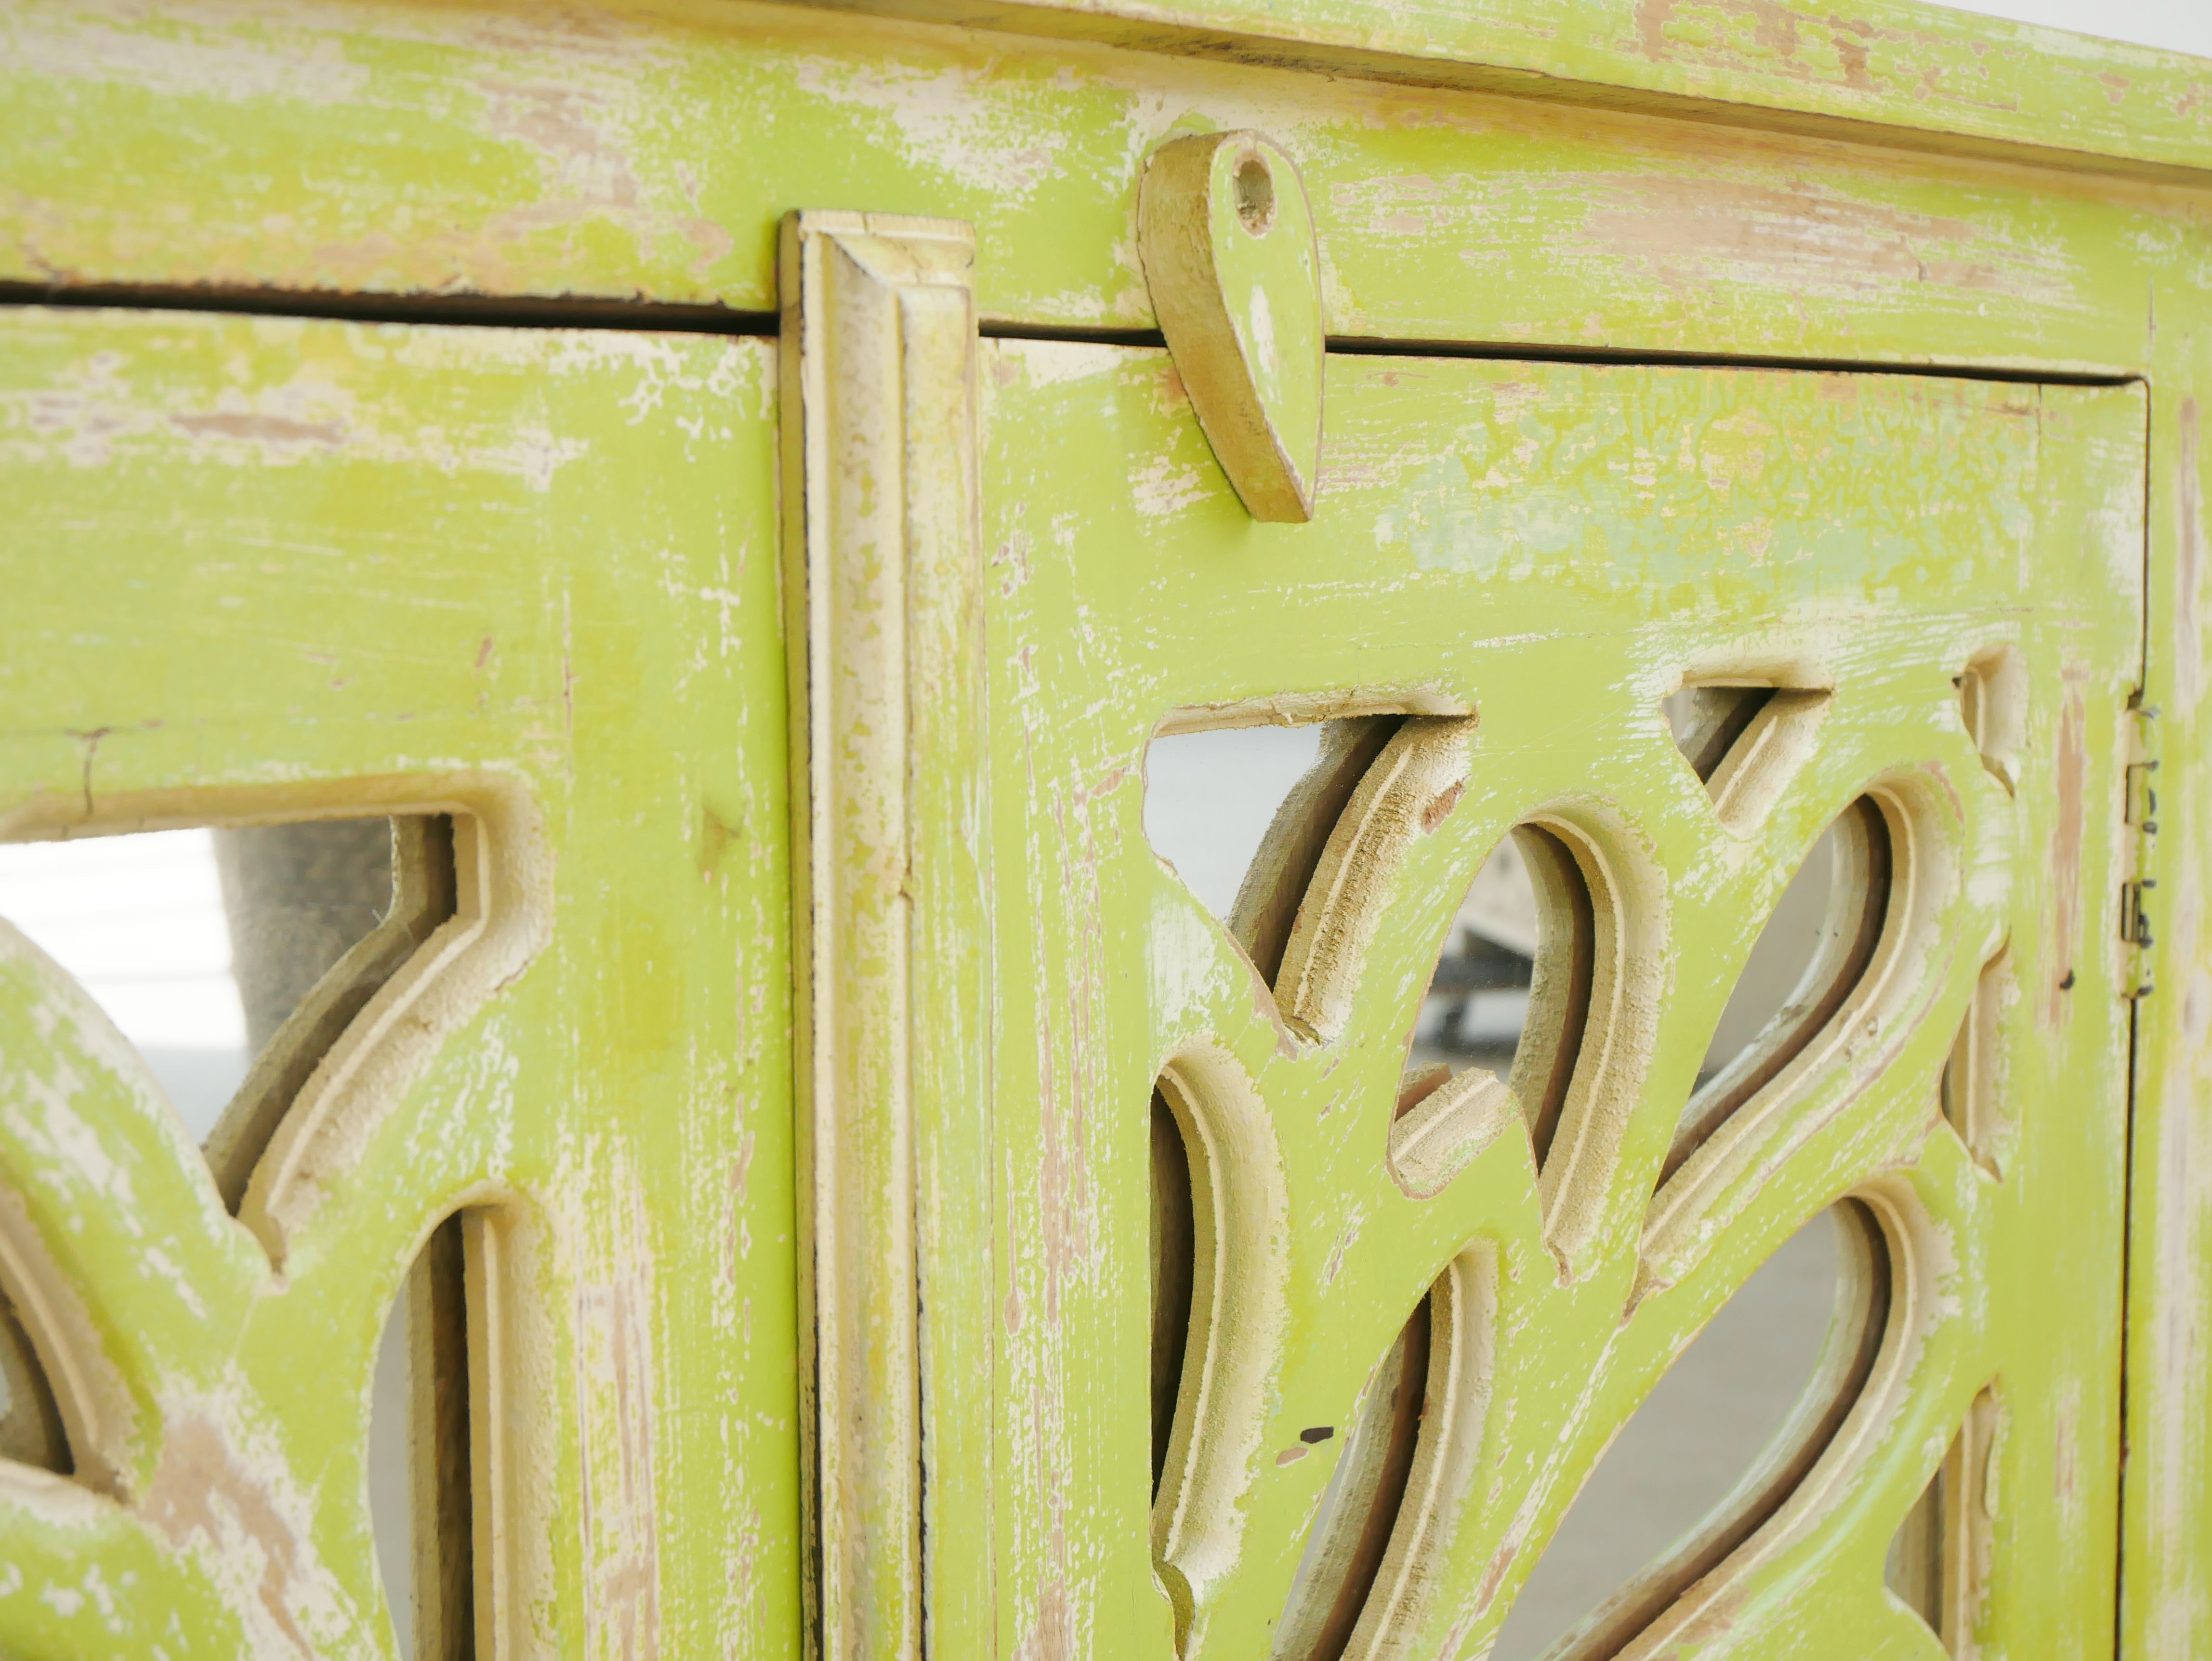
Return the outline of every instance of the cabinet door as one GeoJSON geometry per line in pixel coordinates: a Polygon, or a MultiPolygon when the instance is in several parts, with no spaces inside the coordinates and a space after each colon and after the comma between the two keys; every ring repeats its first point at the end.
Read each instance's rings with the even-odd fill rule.
{"type": "Polygon", "coordinates": [[[391,1656],[395,1646],[376,1561],[423,1563],[408,1601],[419,1655],[781,1653],[795,1646],[799,1598],[789,1111],[785,681],[775,593],[773,345],[752,340],[609,332],[363,326],[179,314],[15,310],[0,326],[0,837],[21,843],[182,826],[389,817],[402,827],[401,888],[445,889],[380,969],[278,1032],[295,1068],[266,1121],[204,1158],[132,1048],[56,965],[0,925],[0,1281],[66,1433],[48,1470],[0,1461],[0,1648],[11,1657],[391,1656]],[[417,1506],[374,1537],[371,1421],[397,1409],[398,1462],[408,1460],[407,1390],[371,1389],[380,1332],[427,1241],[432,1285],[415,1344],[417,1506]]]}
{"type": "MultiPolygon", "coordinates": [[[[1106,344],[992,339],[977,347],[976,552],[963,564],[955,477],[965,372],[913,295],[943,280],[889,228],[854,223],[795,282],[815,411],[805,428],[817,871],[875,845],[875,924],[817,939],[811,1294],[823,1317],[817,1475],[827,1652],[1253,1658],[1483,1655],[1607,1445],[1715,1313],[1808,1221],[1832,1211],[1843,1244],[1829,1335],[1795,1416],[1708,1522],[1591,1617],[1578,1653],[1905,1656],[2093,1653],[2112,1630],[2131,951],[2119,916],[2131,855],[2121,812],[2142,629],[2143,400],[2139,390],[1838,374],[1358,356],[1330,359],[1320,506],[1308,525],[1254,523],[1218,472],[1165,354],[1106,344]],[[1173,734],[1310,724],[1321,733],[1233,896],[1209,904],[1147,839],[1173,734]],[[1478,872],[1509,845],[1529,875],[1530,1012],[1510,1067],[1420,1062],[1416,1034],[1478,872]],[[1716,1056],[1731,995],[1775,970],[1753,948],[1808,860],[1833,873],[1802,978],[1747,993],[1772,1019],[1716,1056]],[[912,1017],[867,1070],[838,1013],[905,999],[912,1017]],[[866,374],[898,418],[875,431],[831,395],[866,374]]],[[[817,928],[857,916],[844,893],[813,900],[817,928]]]]}
{"type": "Polygon", "coordinates": [[[1852,1256],[1826,1358],[1796,1421],[1714,1522],[1595,1621],[1594,1651],[1929,1654],[1924,1627],[1883,1589],[1891,1540],[1949,1457],[1965,1623],[1984,1654],[2091,1653],[2112,1615],[2129,1013],[2120,801],[2141,626],[2141,394],[1847,375],[1353,358],[1330,363],[1324,501],[1309,526],[1256,526],[1224,489],[1160,355],[995,341],[982,356],[991,852],[993,1280],[958,1281],[995,1360],[988,1407],[967,1386],[945,1409],[991,1419],[990,1488],[948,1477],[945,1513],[994,1526],[1002,1651],[1057,1629],[1066,1653],[1241,1656],[1480,1653],[1595,1461],[1692,1335],[1808,1217],[1840,1205],[1852,1256]],[[1165,733],[1276,722],[1324,722],[1316,766],[1283,802],[1226,918],[1204,906],[1145,837],[1147,746],[1165,733]],[[1447,1056],[1448,1077],[1408,1064],[1425,993],[1477,868],[1510,837],[1534,873],[1540,923],[1528,1019],[1509,1074],[1447,1056]],[[1836,873],[1814,961],[1762,1035],[1710,1077],[1715,1027],[1765,921],[1825,832],[1836,873]],[[1407,1463],[1391,1466],[1392,1370],[1425,1364],[1407,1463]],[[1171,1420],[1154,1429],[1147,1349],[1180,1341],[1171,1420]],[[1188,1228],[1188,1282],[1152,1270],[1188,1228]]]}

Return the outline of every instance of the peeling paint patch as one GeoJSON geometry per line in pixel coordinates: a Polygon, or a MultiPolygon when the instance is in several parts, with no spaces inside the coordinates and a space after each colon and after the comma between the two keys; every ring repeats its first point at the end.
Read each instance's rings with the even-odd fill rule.
{"type": "Polygon", "coordinates": [[[161,1457],[143,1502],[143,1515],[172,1546],[194,1558],[238,1612],[258,1657],[319,1657],[358,1623],[357,1613],[341,1603],[313,1544],[313,1506],[272,1442],[240,1434],[233,1413],[214,1400],[167,1402],[161,1457]]]}
{"type": "Polygon", "coordinates": [[[653,1328],[656,1308],[655,1265],[643,1191],[625,1153],[604,1147],[596,1191],[611,1204],[592,1232],[603,1237],[604,1255],[574,1293],[576,1397],[580,1409],[581,1454],[580,1500],[586,1653],[594,1661],[651,1661],[660,1654],[659,1510],[655,1472],[659,1389],[653,1328]]]}
{"type": "Polygon", "coordinates": [[[1149,461],[1132,479],[1132,502],[1138,514],[1149,519],[1172,516],[1206,499],[1211,493],[1206,478],[1196,463],[1178,462],[1170,455],[1160,455],[1149,461]]]}

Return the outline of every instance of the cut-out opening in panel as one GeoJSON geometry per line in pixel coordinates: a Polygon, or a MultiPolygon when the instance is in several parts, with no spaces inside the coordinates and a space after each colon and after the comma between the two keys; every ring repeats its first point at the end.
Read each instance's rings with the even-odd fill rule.
{"type": "Polygon", "coordinates": [[[1709,785],[1728,754],[1743,737],[1758,715],[1771,703],[1778,689],[1771,685],[1687,685],[1662,701],[1662,710],[1679,749],[1700,782],[1709,785]]]}
{"type": "Polygon", "coordinates": [[[1963,724],[1987,771],[2010,792],[2014,788],[2021,749],[2025,739],[2028,685],[2025,656],[2016,648],[2006,644],[1975,654],[1956,678],[1963,724]]]}
{"type": "Polygon", "coordinates": [[[476,1650],[474,1536],[469,1275],[471,1233],[483,1224],[472,1214],[455,1214],[439,1225],[412,1266],[380,1335],[373,1385],[368,1472],[370,1518],[398,1656],[415,1661],[465,1661],[476,1650]]]}
{"type": "Polygon", "coordinates": [[[392,907],[394,885],[392,822],[380,818],[219,829],[212,834],[232,951],[232,970],[243,1010],[246,1046],[251,1054],[262,1051],[330,969],[380,923],[392,907]]]}
{"type": "Polygon", "coordinates": [[[1146,751],[1144,825],[1150,844],[1206,908],[1228,926],[1250,868],[1287,798],[1311,772],[1321,750],[1324,727],[1318,725],[1267,726],[1165,734],[1154,739],[1146,751]]]}
{"type": "Polygon", "coordinates": [[[295,1099],[350,1023],[458,907],[453,820],[438,814],[368,821],[321,821],[223,831],[217,843],[249,1040],[258,1044],[249,1071],[205,1141],[208,1160],[228,1206],[239,1208],[256,1165],[295,1099]]]}
{"type": "Polygon", "coordinates": [[[1955,1445],[1894,1536],[1885,1564],[1885,1584],[1942,1640],[1946,1570],[1945,1551],[1948,1470],[1956,1452],[1955,1445]]]}
{"type": "Polygon", "coordinates": [[[1773,801],[1808,745],[1830,695],[1824,690],[1747,681],[1688,684],[1661,702],[1661,712],[1682,756],[1725,821],[1740,822],[1754,818],[1773,801]]]}
{"type": "Polygon", "coordinates": [[[1719,1019],[1700,1075],[1662,1168],[1662,1180],[1672,1176],[1727,1119],[1783,1073],[1838,1016],[1873,961],[1887,916],[1893,880],[1893,847],[1887,821],[1874,800],[1863,796],[1839,815],[1815,845],[1765,921],[1719,1019]]]}
{"type": "Polygon", "coordinates": [[[1996,1081],[2001,1070],[1999,1017],[2008,981],[2008,952],[2002,948],[1984,966],[1939,1080],[1939,1098],[1944,1116],[1978,1164],[1992,1175],[1998,1175],[1996,1081]]]}
{"type": "Polygon", "coordinates": [[[195,1141],[206,1142],[227,1198],[234,1208],[243,1188],[240,1153],[258,1153],[280,1115],[343,1026],[454,905],[451,824],[444,817],[372,818],[231,829],[191,829],[0,845],[0,914],[71,975],[139,1051],[195,1141]]]}
{"type": "Polygon", "coordinates": [[[1482,1066],[1504,1077],[1509,1073],[1528,1018],[1541,933],[1538,894],[1521,837],[1510,836],[1495,849],[1480,868],[1454,920],[1420,1010],[1409,1061],[1410,1068],[1482,1066]]]}
{"type": "Polygon", "coordinates": [[[1172,1439],[1190,1332],[1196,1241],[1192,1168],[1182,1131],[1164,1094],[1156,1089],[1152,1098],[1150,1124],[1151,1165],[1149,1258],[1151,1299],[1150,1373],[1152,1494],[1158,1497],[1172,1439]]]}
{"type": "Polygon", "coordinates": [[[1479,1068],[1508,1082],[1525,1117],[1539,1167],[1547,1156],[1578,1061],[1589,1017],[1598,946],[1597,902],[1575,849],[1559,830],[1532,824],[1519,826],[1486,859],[1458,913],[1423,1006],[1398,1104],[1401,1116],[1468,1067],[1479,1068]]]}
{"type": "Polygon", "coordinates": [[[1403,715],[1348,715],[1295,727],[1270,726],[1170,733],[1154,739],[1146,753],[1146,836],[1158,854],[1225,926],[1270,989],[1277,991],[1292,932],[1329,843],[1362,781],[1406,722],[1403,715]]]}
{"type": "Polygon", "coordinates": [[[196,1142],[204,1138],[245,1075],[250,1056],[212,831],[198,829],[0,845],[0,915],[70,974],[133,1044],[168,1093],[196,1142]]]}
{"type": "MultiPolygon", "coordinates": [[[[442,816],[322,821],[238,830],[180,830],[0,845],[0,914],[71,976],[139,1053],[194,1140],[203,1141],[219,1190],[235,1210],[254,1162],[301,1086],[354,1015],[455,905],[451,823],[442,816]]],[[[0,1456],[65,1474],[74,1468],[63,1413],[30,1335],[10,1305],[0,1311],[0,1456]]]]}
{"type": "Polygon", "coordinates": [[[1535,1661],[1539,1656],[1592,1661],[1615,1653],[1748,1540],[1779,1511],[1829,1445],[1871,1375],[1889,1317],[1892,1264],[1879,1226],[1864,1205],[1846,1201],[1800,1230],[1747,1280],[1674,1361],[1594,1466],[1515,1602],[1492,1654],[1494,1661],[1535,1661]]]}
{"type": "Polygon", "coordinates": [[[1985,1388],[1978,1393],[1932,1478],[1894,1535],[1885,1564],[1885,1582],[1891,1592],[1923,1621],[1950,1655],[1967,1655],[1986,1567],[1989,1548],[1988,1461],[1996,1426],[1997,1405],[1995,1390],[1985,1388]]]}
{"type": "Polygon", "coordinates": [[[1824,831],[1787,885],[1765,922],[1717,1022],[1698,1073],[1701,1085],[1721,1072],[1751,1046],[1790,1001],[1817,957],[1836,874],[1834,831],[1824,831]]]}
{"type": "Polygon", "coordinates": [[[1412,1482],[1421,1438],[1431,1371],[1434,1299],[1425,1296],[1376,1367],[1346,1432],[1306,1544],[1272,1653],[1281,1661],[1339,1661],[1355,1634],[1384,1561],[1412,1482]]]}
{"type": "Polygon", "coordinates": [[[74,1474],[75,1464],[60,1409],[45,1368],[4,1286],[0,1286],[0,1458],[64,1475],[74,1474]]]}

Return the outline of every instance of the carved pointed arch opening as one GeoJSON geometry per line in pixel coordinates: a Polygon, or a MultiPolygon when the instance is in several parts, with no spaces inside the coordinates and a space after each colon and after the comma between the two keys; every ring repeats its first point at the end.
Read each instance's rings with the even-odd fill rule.
{"type": "MultiPolygon", "coordinates": [[[[144,1214],[210,1220],[240,1210],[280,1272],[284,1224],[305,1219],[367,1150],[372,1133],[454,1027],[515,972],[543,939],[544,873],[533,864],[531,805],[517,794],[479,793],[449,810],[368,799],[376,809],[318,818],[278,818],[266,800],[210,800],[209,818],[253,818],[237,830],[197,830],[211,897],[216,928],[228,927],[246,1037],[260,1051],[194,1168],[191,1131],[133,1037],[85,981],[9,928],[0,928],[0,967],[10,1014],[61,1010],[60,1045],[43,1064],[66,1064],[74,1083],[53,1113],[76,1116],[85,1145],[125,1148],[144,1214]],[[307,1206],[291,1216],[271,1165],[313,1174],[307,1206]]],[[[87,1167],[29,1158],[16,1136],[0,1220],[0,1460],[72,1481],[125,1506],[144,1504],[149,1448],[168,1458],[172,1424],[148,1393],[151,1321],[118,1333],[106,1324],[100,1276],[70,1256],[82,1232],[59,1221],[86,1203],[87,1167]]],[[[447,1661],[495,1628],[513,1598],[503,1575],[500,1494],[514,1462],[494,1457],[497,1423],[524,1413],[511,1359],[518,1342],[542,1349],[544,1337],[501,1288],[513,1280],[497,1196],[484,1194],[438,1231],[410,1279],[436,1282],[437,1374],[450,1380],[435,1412],[415,1413],[406,1356],[380,1402],[365,1377],[362,1430],[397,1415],[449,1428],[398,1433],[400,1463],[432,1450],[436,1473],[410,1488],[405,1508],[434,1515],[416,1579],[445,1577],[417,1653],[447,1661]],[[483,1436],[456,1439],[449,1427],[472,1390],[483,1436]],[[457,1572],[496,1593],[459,1595],[457,1572]]],[[[195,1269],[158,1257],[150,1265],[197,1321],[205,1314],[195,1269]]],[[[142,1244],[169,1244],[141,1232],[102,1236],[111,1267],[142,1244]]],[[[38,1073],[33,1050],[13,1043],[9,1060],[38,1073]]],[[[355,1281],[365,1290],[380,1278],[365,1264],[355,1281]]]]}
{"type": "Polygon", "coordinates": [[[1387,1654],[1418,1631],[1433,1581],[1443,1565],[1449,1527],[1480,1462],[1496,1342],[1496,1260],[1492,1248],[1480,1242],[1457,1256],[1431,1286],[1373,1371],[1349,1427],[1301,1559],[1270,1653],[1275,1661],[1365,1661],[1387,1654]]]}
{"type": "MultiPolygon", "coordinates": [[[[471,1366],[471,1336],[481,1351],[487,1311],[471,1308],[470,1259],[483,1256],[483,1228],[494,1226],[480,1214],[456,1212],[436,1225],[409,1271],[380,1336],[371,1394],[368,1467],[369,1512],[377,1557],[399,1654],[422,1661],[443,1661],[476,1652],[474,1463],[494,1451],[476,1446],[489,1428],[471,1398],[484,1391],[471,1366]]],[[[476,1294],[480,1305],[486,1293],[479,1266],[476,1294]]],[[[489,1358],[477,1354],[474,1369],[483,1369],[489,1358]]]]}
{"type": "Polygon", "coordinates": [[[2026,737],[2029,693],[2026,657],[2016,646],[2002,642],[1976,652],[1954,678],[1962,723],[1986,770],[2011,794],[2015,790],[2026,737]]]}
{"type": "Polygon", "coordinates": [[[396,816],[386,821],[333,820],[249,827],[218,832],[217,845],[253,1056],[247,1075],[207,1139],[205,1152],[219,1191],[234,1215],[243,1204],[254,1170],[313,1074],[361,1013],[459,908],[454,819],[444,813],[396,816]],[[302,941],[297,919],[313,898],[311,883],[331,880],[332,857],[361,831],[381,829],[387,858],[355,872],[338,867],[355,907],[374,907],[374,925],[335,949],[319,941],[302,941]],[[386,888],[380,896],[369,891],[371,881],[386,888]]]}
{"type": "Polygon", "coordinates": [[[1520,1021],[1504,1052],[1504,1067],[1455,1064],[1448,1045],[1455,1022],[1430,1018],[1408,1037],[1413,1051],[1400,1089],[1389,1146],[1389,1165],[1402,1186],[1416,1196],[1436,1195],[1503,1124],[1517,1116],[1524,1125],[1540,1173],[1548,1164],[1579,1074],[1587,1097],[1595,1075],[1581,1072],[1586,1054],[1604,1054],[1605,1034],[1592,1042],[1593,1010],[1602,1025],[1609,1016],[1622,971],[1624,897],[1598,839],[1567,820],[1539,818],[1522,824],[1486,860],[1455,917],[1430,983],[1431,1006],[1483,970],[1485,953],[1516,946],[1524,950],[1526,995],[1520,1021]],[[1446,1060],[1425,1058],[1446,1047],[1446,1060]]]}
{"type": "Polygon", "coordinates": [[[1934,1474],[1893,1536],[1885,1565],[1885,1581],[1891,1591],[1923,1621],[1950,1657],[1972,1654],[1973,1630],[1988,1590],[1994,1542],[1990,1465],[2001,1431],[2002,1405],[1994,1384],[1979,1390],[1934,1474]]]}
{"type": "MultiPolygon", "coordinates": [[[[142,828],[127,809],[116,830],[38,837],[0,849],[0,908],[68,982],[91,1023],[94,1044],[151,1113],[198,1141],[225,1208],[236,1214],[254,1165],[312,1075],[363,1008],[455,910],[452,821],[447,814],[353,814],[239,827],[142,828]]],[[[85,1330],[77,1294],[29,1228],[0,1257],[0,1458],[112,1490],[121,1455],[112,1433],[118,1417],[94,1399],[118,1394],[99,1341],[85,1330]]]]}
{"type": "Polygon", "coordinates": [[[0,1460],[65,1478],[75,1474],[76,1461],[60,1403],[45,1364],[17,1307],[18,1293],[0,1276],[0,1460]]]}
{"type": "Polygon", "coordinates": [[[1265,983],[1281,999],[1284,961],[1297,919],[1331,841],[1356,793],[1407,719],[1395,713],[1334,719],[1322,725],[1319,752],[1313,765],[1281,803],[1239,889],[1230,922],[1231,932],[1251,959],[1265,983]]]}
{"type": "MultiPolygon", "coordinates": [[[[1659,1558],[1620,1585],[1544,1652],[1547,1661],[1604,1661],[1634,1646],[1638,1654],[1663,1652],[1669,1637],[1726,1592],[1732,1579],[1759,1561],[1768,1542],[1809,1519],[1856,1454],[1862,1439],[1851,1433],[1887,1411],[1893,1365],[1907,1326],[1905,1253],[1891,1236],[1892,1221],[1880,1207],[1854,1196],[1830,1207],[1837,1247],[1834,1296],[1826,1330],[1804,1385],[1784,1421],[1724,1497],[1659,1558]]],[[[1522,1647],[1507,1647],[1500,1656],[1524,1661],[1522,1647]]],[[[1632,1421],[1615,1447],[1632,1439],[1632,1421]]],[[[1639,1413],[1651,1410],[1656,1390],[1639,1413]]]]}
{"type": "Polygon", "coordinates": [[[1267,1111],[1237,1063],[1215,1050],[1192,1047],[1171,1056],[1156,1081],[1151,1119],[1152,1322],[1148,1372],[1152,1399],[1152,1552],[1156,1571],[1170,1595],[1180,1642],[1212,1582],[1232,1569],[1237,1555],[1245,1469],[1266,1430],[1270,1378],[1285,1318],[1287,1196],[1267,1111]]]}
{"type": "Polygon", "coordinates": [[[1789,684],[1786,680],[1716,675],[1711,678],[1693,677],[1662,702],[1662,713],[1686,762],[1711,797],[1723,824],[1740,828],[1754,824],[1768,811],[1810,753],[1832,696],[1825,688],[1789,684]]]}
{"type": "Polygon", "coordinates": [[[1413,841],[1440,828],[1464,792],[1474,715],[1431,697],[1350,691],[1175,712],[1157,727],[1146,749],[1146,832],[1157,854],[1218,916],[1292,1029],[1311,1041],[1324,1041],[1340,1025],[1389,885],[1413,841]],[[1280,792],[1262,833],[1243,840],[1256,793],[1280,792]],[[1238,870],[1233,902],[1218,903],[1224,854],[1238,870]],[[1279,775],[1282,760],[1309,745],[1310,762],[1291,779],[1279,775]]]}

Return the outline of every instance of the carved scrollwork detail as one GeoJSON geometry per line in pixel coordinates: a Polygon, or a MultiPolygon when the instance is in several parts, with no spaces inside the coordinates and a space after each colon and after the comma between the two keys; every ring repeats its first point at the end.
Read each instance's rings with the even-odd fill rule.
{"type": "Polygon", "coordinates": [[[1704,1532],[1591,1617],[1574,1652],[1643,1654],[1774,1555],[1834,1528],[1832,1501],[1893,1421],[1936,1314],[1944,1255],[1978,1238],[1984,1212],[1959,1142],[1927,1109],[1985,956],[2002,935],[2009,796],[1941,728],[1858,743],[1863,781],[1839,802],[1784,794],[1751,826],[1709,801],[1699,843],[1660,852],[1628,807],[1594,796],[1514,805],[1481,785],[1476,719],[1414,715],[1343,721],[1275,819],[1231,922],[1273,1036],[1264,1045],[1224,1033],[1205,1080],[1173,1059],[1162,1077],[1202,1193],[1224,1185],[1216,1123],[1243,1123],[1254,1169],[1279,1170],[1289,1209],[1236,1214],[1200,1202],[1182,1405],[1159,1488],[1154,1541],[1188,1656],[1272,1653],[1281,1658],[1449,1653],[1495,1629],[1562,1509],[1626,1412],[1771,1248],[1822,1207],[1848,1201],[1854,1267],[1818,1384],[1783,1439],[1704,1532]],[[1510,815],[1537,886],[1542,933],[1528,1031],[1512,1071],[1389,1074],[1459,892],[1510,815]],[[1758,920],[1832,818],[1842,850],[1823,944],[1803,984],[1741,1059],[1693,1089],[1691,1078],[1758,920]],[[1193,1494],[1237,1495],[1194,1522],[1193,1494]],[[1325,1500],[1312,1472],[1343,1462],[1325,1500]],[[1413,1375],[1416,1407],[1393,1409],[1413,1375]]]}

